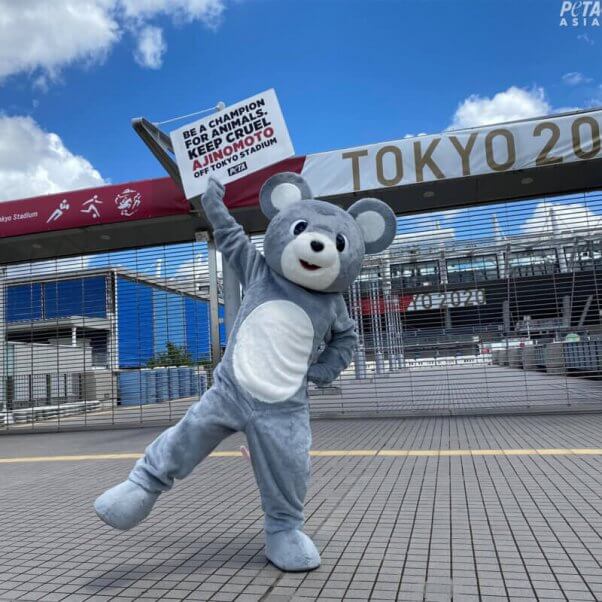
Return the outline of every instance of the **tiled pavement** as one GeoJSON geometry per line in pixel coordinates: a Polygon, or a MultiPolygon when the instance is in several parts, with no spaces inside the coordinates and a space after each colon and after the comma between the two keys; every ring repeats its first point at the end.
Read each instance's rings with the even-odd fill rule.
{"type": "MultiPolygon", "coordinates": [[[[145,599],[270,601],[309,600],[497,601],[602,600],[602,454],[472,455],[468,453],[456,456],[330,456],[313,458],[313,480],[307,503],[307,529],[322,551],[323,567],[309,574],[284,574],[267,564],[262,553],[262,513],[249,463],[238,457],[212,457],[160,501],[151,517],[132,532],[118,533],[100,523],[90,507],[96,495],[125,476],[134,461],[126,459],[0,464],[0,600],[141,600],[145,599]]],[[[314,450],[399,450],[602,448],[602,414],[579,415],[479,417],[319,421],[313,422],[314,450]]],[[[157,431],[144,430],[0,436],[0,458],[141,451],[157,431]]],[[[221,450],[236,450],[244,440],[238,436],[227,440],[221,450]]]]}

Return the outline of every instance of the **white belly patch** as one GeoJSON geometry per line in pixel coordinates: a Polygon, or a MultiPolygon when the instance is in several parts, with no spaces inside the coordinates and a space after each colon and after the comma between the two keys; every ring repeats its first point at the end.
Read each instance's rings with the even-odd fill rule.
{"type": "Polygon", "coordinates": [[[305,311],[293,302],[284,300],[273,300],[259,305],[244,319],[237,332],[233,353],[233,367],[235,376],[239,384],[258,400],[269,403],[282,402],[291,397],[300,387],[307,371],[308,363],[312,351],[314,332],[311,320],[305,311]]]}

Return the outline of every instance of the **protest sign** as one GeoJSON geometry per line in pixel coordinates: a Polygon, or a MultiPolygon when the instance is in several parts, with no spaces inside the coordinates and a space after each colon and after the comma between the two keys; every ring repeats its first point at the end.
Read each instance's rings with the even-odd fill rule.
{"type": "Polygon", "coordinates": [[[226,108],[205,118],[196,121],[171,132],[171,138],[185,193],[189,199],[203,193],[206,189],[209,177],[213,176],[223,184],[230,182],[292,156],[294,151],[274,89],[270,89],[226,108]]]}

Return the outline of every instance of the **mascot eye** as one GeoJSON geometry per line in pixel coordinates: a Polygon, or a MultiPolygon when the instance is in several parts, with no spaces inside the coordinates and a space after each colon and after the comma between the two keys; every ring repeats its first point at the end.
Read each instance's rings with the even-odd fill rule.
{"type": "Polygon", "coordinates": [[[308,227],[308,222],[304,220],[297,220],[292,226],[291,230],[293,235],[297,236],[307,229],[307,225],[308,227]]]}
{"type": "Polygon", "coordinates": [[[341,252],[345,249],[347,241],[346,240],[345,236],[339,233],[336,237],[336,247],[339,252],[341,252]]]}

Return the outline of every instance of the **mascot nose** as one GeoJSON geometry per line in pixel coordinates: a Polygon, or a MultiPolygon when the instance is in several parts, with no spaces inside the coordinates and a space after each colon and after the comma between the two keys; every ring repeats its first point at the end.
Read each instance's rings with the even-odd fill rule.
{"type": "Polygon", "coordinates": [[[310,244],[311,247],[314,252],[321,252],[324,248],[324,244],[321,242],[317,240],[312,240],[310,244]]]}

